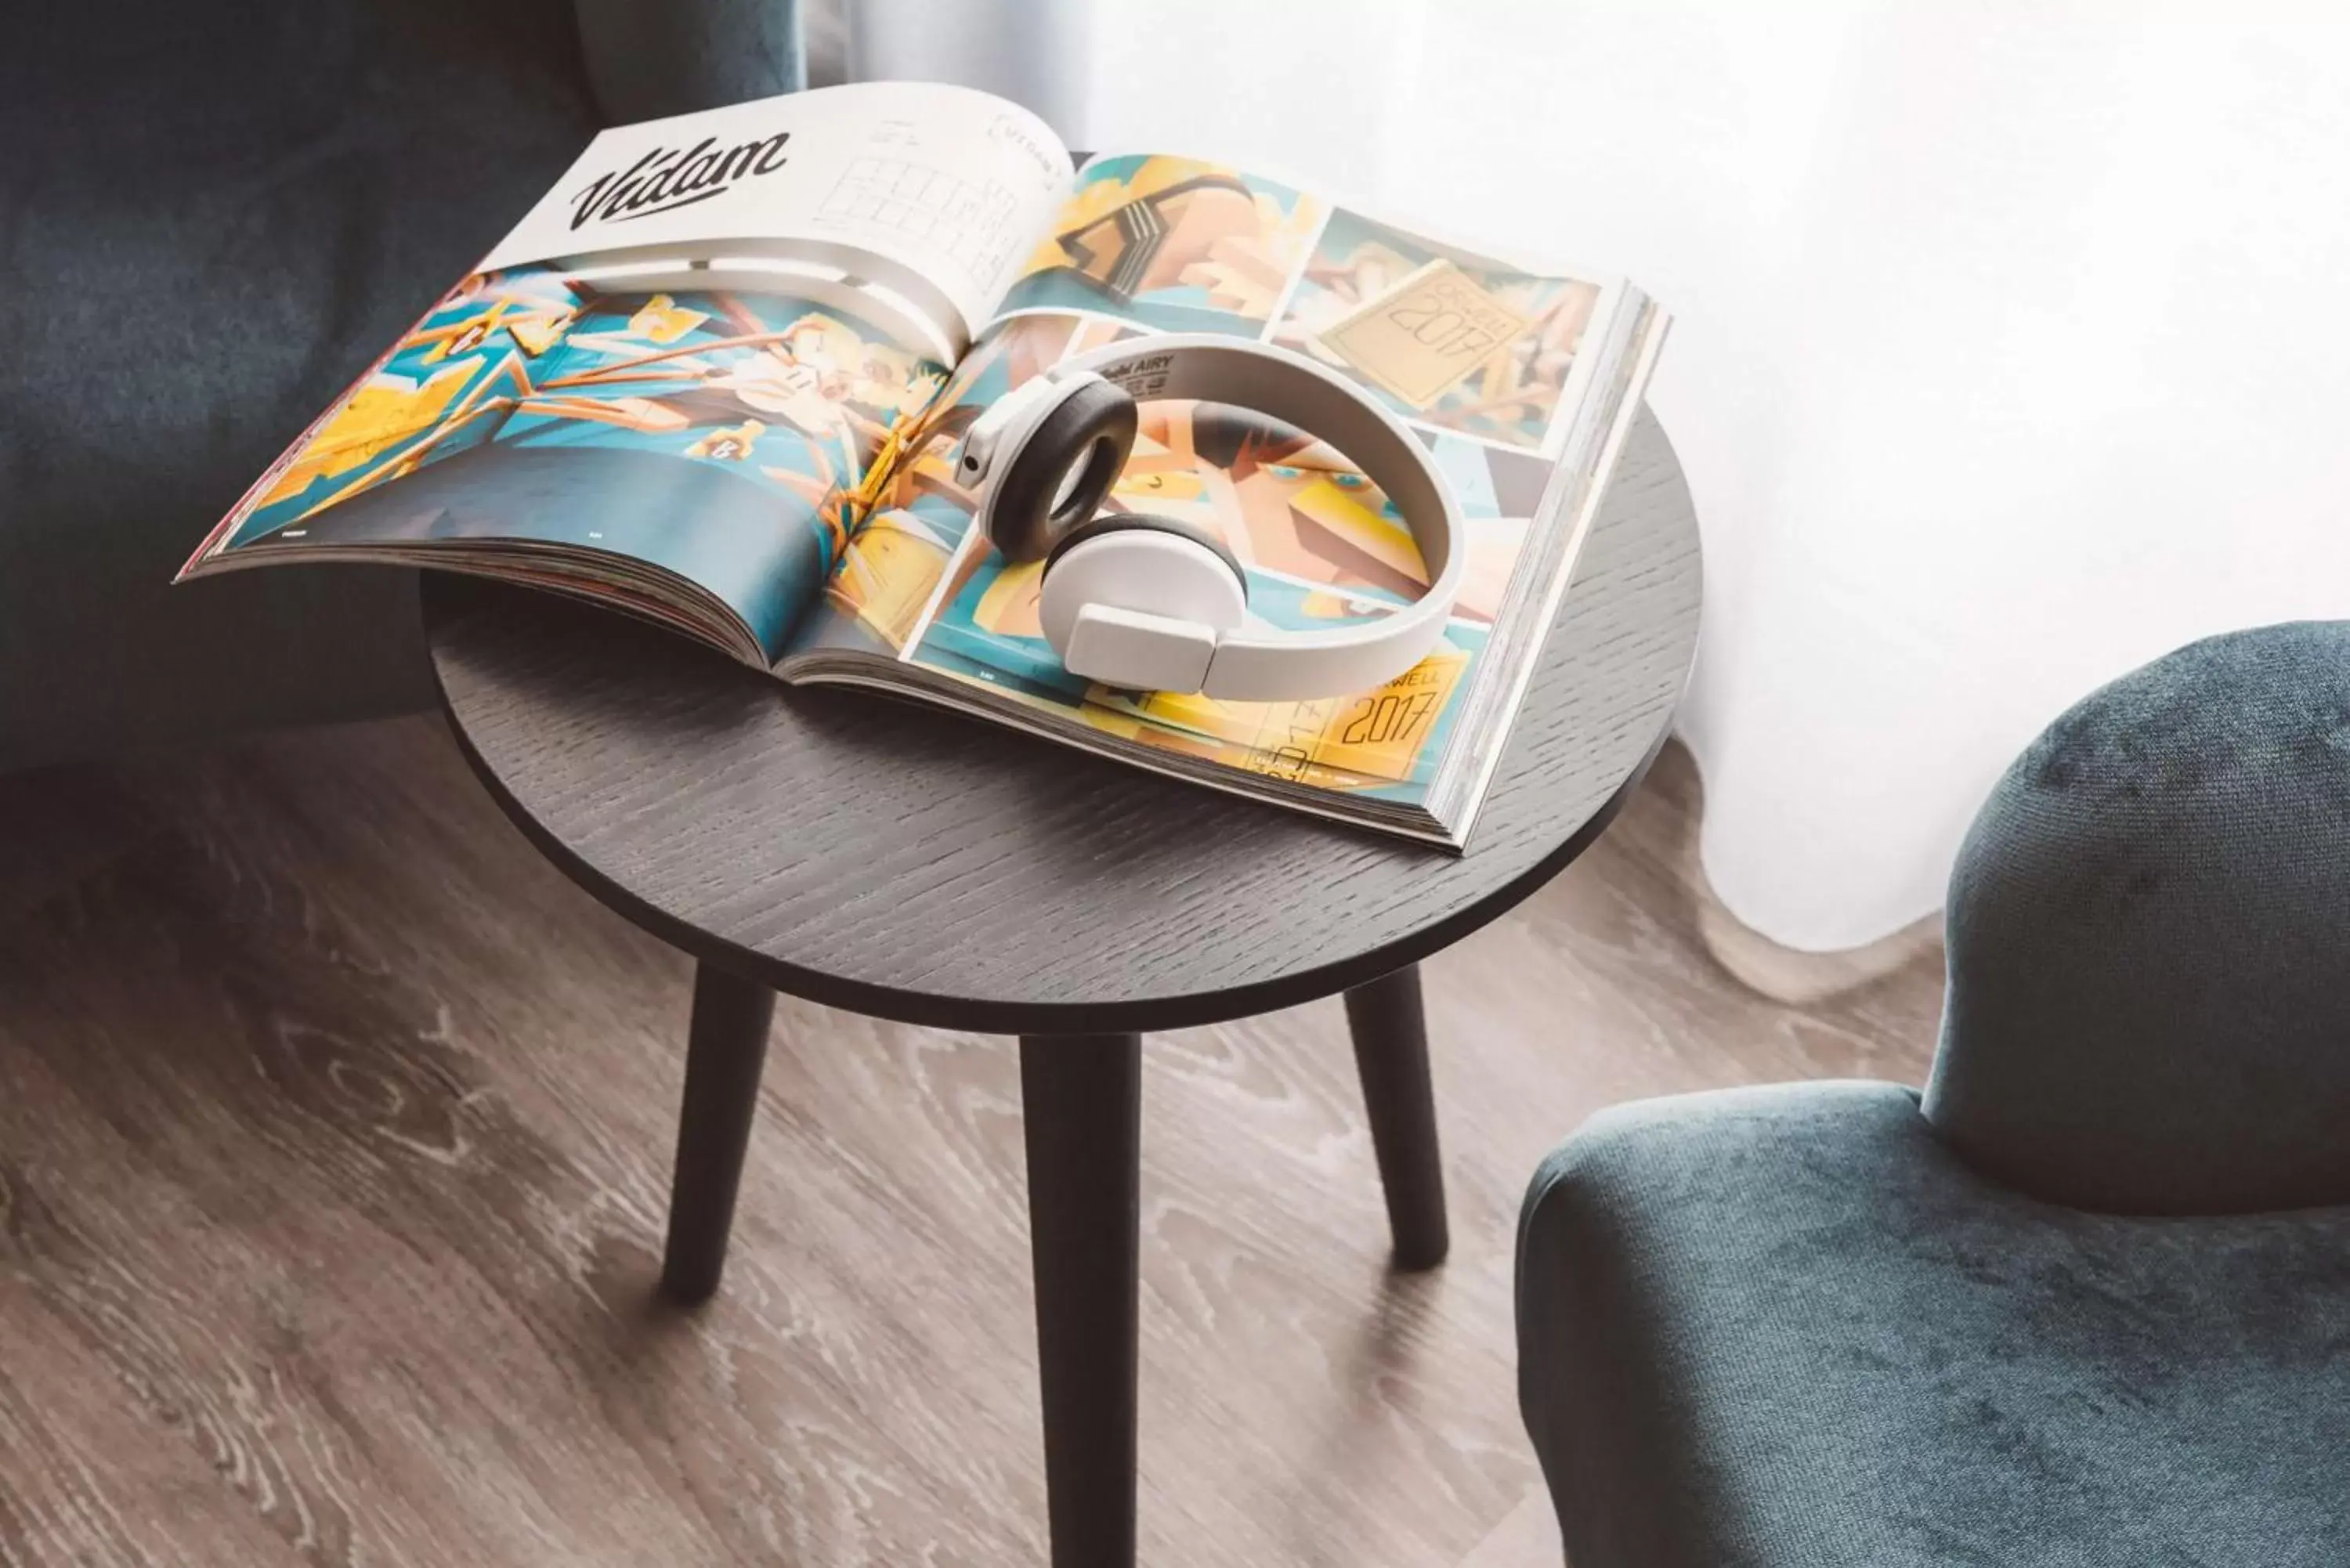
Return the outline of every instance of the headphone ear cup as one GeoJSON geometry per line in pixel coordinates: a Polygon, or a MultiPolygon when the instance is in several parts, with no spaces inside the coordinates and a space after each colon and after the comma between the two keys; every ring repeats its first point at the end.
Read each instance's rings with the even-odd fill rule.
{"type": "Polygon", "coordinates": [[[1224,564],[1240,587],[1244,600],[1247,593],[1247,576],[1243,565],[1221,538],[1210,531],[1180,519],[1158,514],[1139,513],[1099,513],[1059,534],[1045,558],[1045,569],[1049,574],[1053,562],[1088,540],[1120,532],[1150,532],[1181,538],[1204,547],[1224,564]]]}
{"type": "MultiPolygon", "coordinates": [[[[1070,656],[1076,628],[1088,609],[1132,612],[1191,625],[1203,635],[1235,631],[1245,622],[1247,579],[1236,557],[1212,535],[1174,519],[1147,514],[1105,514],[1068,532],[1047,556],[1040,589],[1039,619],[1046,639],[1066,661],[1070,656]]],[[[1116,679],[1100,671],[1087,671],[1119,684],[1154,685],[1148,680],[1116,679]]]]}
{"type": "Polygon", "coordinates": [[[1035,425],[989,484],[988,525],[990,541],[1007,560],[1019,562],[1044,559],[1063,532],[1095,516],[1127,462],[1136,438],[1139,414],[1133,399],[1118,385],[1096,379],[1076,383],[1035,425]]]}

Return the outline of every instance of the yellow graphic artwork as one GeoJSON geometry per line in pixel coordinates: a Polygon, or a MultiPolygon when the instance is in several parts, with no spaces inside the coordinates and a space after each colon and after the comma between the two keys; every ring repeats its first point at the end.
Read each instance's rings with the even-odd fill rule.
{"type": "Polygon", "coordinates": [[[1289,509],[1337,539],[1415,583],[1424,583],[1429,576],[1416,538],[1407,523],[1390,509],[1365,504],[1366,498],[1378,499],[1378,493],[1366,483],[1346,484],[1339,478],[1327,475],[1311,480],[1286,497],[1289,509]]]}
{"type": "Polygon", "coordinates": [[[904,646],[945,568],[948,552],[909,514],[888,511],[873,516],[848,542],[841,566],[827,584],[827,592],[837,605],[852,614],[893,649],[904,646]]]}
{"type": "Polygon", "coordinates": [[[708,313],[681,307],[669,294],[655,294],[632,315],[629,323],[629,333],[664,346],[677,342],[710,318],[708,313]]]}
{"type": "Polygon", "coordinates": [[[1500,373],[1507,375],[1512,350],[1534,321],[1467,276],[1450,258],[1431,260],[1319,334],[1322,344],[1376,384],[1421,412],[1480,367],[1498,358],[1500,373]]]}
{"type": "Polygon", "coordinates": [[[1212,744],[1201,753],[1248,771],[1325,787],[1357,788],[1411,778],[1421,750],[1470,666],[1469,653],[1441,642],[1434,653],[1407,672],[1375,691],[1346,698],[1275,703],[1225,702],[1198,694],[1129,694],[1099,686],[1088,693],[1089,713],[1103,710],[1200,736],[1212,744]]]}
{"type": "Polygon", "coordinates": [[[510,299],[500,299],[481,313],[440,326],[419,330],[402,340],[401,348],[427,346],[421,361],[429,365],[457,359],[484,347],[495,333],[502,331],[526,354],[536,358],[560,340],[574,320],[573,311],[546,306],[524,306],[510,299]]]}
{"type": "Polygon", "coordinates": [[[1040,605],[1043,571],[1041,563],[1027,562],[1006,565],[984,590],[972,612],[973,622],[986,631],[999,635],[1040,638],[1044,635],[1040,616],[1040,605]]]}
{"type": "Polygon", "coordinates": [[[317,429],[256,504],[265,505],[297,495],[318,479],[338,475],[369,462],[388,450],[432,428],[479,370],[477,363],[444,364],[422,379],[390,372],[373,375],[317,429]]]}
{"type": "MultiPolygon", "coordinates": [[[[1054,220],[1053,233],[1033,252],[1023,269],[1021,283],[1057,275],[1120,306],[1158,302],[1260,322],[1269,317],[1306,254],[1326,208],[1318,202],[1220,165],[1175,156],[1109,160],[1088,169],[1054,220]]],[[[1006,306],[1076,304],[1075,299],[1033,296],[1015,283],[1006,306]]]]}
{"type": "Polygon", "coordinates": [[[1544,451],[1586,327],[1602,295],[1600,284],[1559,274],[1522,271],[1507,264],[1445,248],[1342,207],[1330,214],[1269,338],[1340,369],[1402,412],[1425,423],[1522,450],[1544,451]]]}
{"type": "Polygon", "coordinates": [[[504,323],[511,337],[532,358],[542,356],[560,339],[574,319],[570,312],[533,311],[509,318],[504,323]]]}

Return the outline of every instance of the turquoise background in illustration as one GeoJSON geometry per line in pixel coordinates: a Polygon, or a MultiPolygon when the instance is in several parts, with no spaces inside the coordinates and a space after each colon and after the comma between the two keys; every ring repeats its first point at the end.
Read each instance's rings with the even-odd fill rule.
{"type": "Polygon", "coordinates": [[[521,269],[442,301],[378,373],[424,382],[456,367],[470,367],[442,419],[345,472],[317,477],[299,493],[258,509],[241,523],[230,548],[266,547],[276,541],[347,545],[422,538],[579,545],[626,556],[703,586],[741,616],[771,659],[779,657],[793,623],[817,597],[835,563],[836,531],[806,493],[762,470],[854,484],[869,457],[846,427],[812,435],[735,396],[723,373],[757,362],[762,346],[717,347],[724,338],[785,330],[812,313],[840,322],[868,342],[888,342],[886,335],[832,308],[782,296],[674,296],[674,305],[705,318],[667,343],[628,334],[645,296],[593,296],[542,269],[521,269]],[[685,420],[681,429],[640,429],[599,419],[504,408],[455,419],[458,402],[523,395],[532,389],[608,406],[639,399],[685,420]],[[459,353],[441,353],[416,337],[474,321],[502,300],[506,312],[459,353]],[[641,356],[698,350],[644,367],[646,374],[559,389],[550,384],[641,356]],[[515,322],[577,311],[558,339],[534,357],[513,328],[515,322]],[[707,444],[749,420],[765,427],[732,457],[708,453],[707,444]],[[361,485],[432,443],[416,472],[362,489],[361,485]],[[576,454],[560,466],[525,456],[559,451],[576,454]]]}

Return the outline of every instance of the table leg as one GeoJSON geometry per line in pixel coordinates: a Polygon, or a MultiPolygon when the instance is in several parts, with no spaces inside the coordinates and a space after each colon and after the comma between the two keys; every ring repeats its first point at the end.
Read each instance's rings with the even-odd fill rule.
{"type": "Polygon", "coordinates": [[[1130,1568],[1136,1558],[1136,1511],[1140,1059],[1139,1034],[1021,1038],[1021,1062],[1052,1562],[1054,1568],[1130,1568]]]}
{"type": "Polygon", "coordinates": [[[1441,1264],[1450,1248],[1442,1172],[1418,966],[1414,964],[1347,992],[1345,999],[1375,1151],[1388,1212],[1397,1266],[1409,1272],[1441,1264]]]}
{"type": "Polygon", "coordinates": [[[661,1290],[682,1303],[698,1304],[712,1296],[720,1282],[753,1122],[775,1001],[773,990],[704,962],[697,963],[661,1290]]]}

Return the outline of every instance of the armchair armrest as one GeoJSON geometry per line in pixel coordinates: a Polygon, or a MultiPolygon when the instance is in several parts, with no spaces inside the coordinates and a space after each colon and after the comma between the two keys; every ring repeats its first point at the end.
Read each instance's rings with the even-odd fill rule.
{"type": "Polygon", "coordinates": [[[622,124],[799,90],[806,84],[798,0],[573,0],[587,77],[607,124],[622,124]]]}

